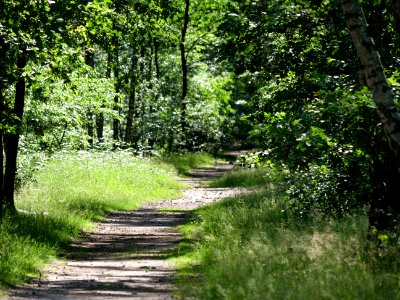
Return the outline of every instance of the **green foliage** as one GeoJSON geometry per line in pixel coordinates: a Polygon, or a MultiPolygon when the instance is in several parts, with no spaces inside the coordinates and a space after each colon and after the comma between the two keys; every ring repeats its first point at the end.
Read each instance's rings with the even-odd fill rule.
{"type": "Polygon", "coordinates": [[[16,205],[20,212],[16,217],[4,217],[0,226],[0,282],[4,284],[14,284],[31,276],[40,276],[39,268],[52,259],[69,243],[72,237],[77,237],[81,231],[90,229],[94,222],[100,220],[111,210],[130,210],[138,208],[144,202],[160,199],[180,197],[182,185],[174,180],[175,172],[172,167],[157,161],[141,158],[136,158],[129,152],[82,152],[63,152],[52,156],[36,173],[33,181],[23,187],[17,194],[16,205]]]}
{"type": "Polygon", "coordinates": [[[249,195],[235,197],[195,211],[193,223],[182,226],[182,231],[192,238],[190,250],[174,259],[181,271],[177,281],[182,288],[181,297],[193,297],[197,299],[375,299],[396,299],[400,296],[398,285],[400,266],[398,252],[387,253],[379,258],[373,247],[365,240],[368,224],[365,216],[348,217],[340,221],[328,220],[315,213],[311,218],[300,218],[289,210],[281,180],[271,181],[266,189],[249,195]]]}
{"type": "MultiPolygon", "coordinates": [[[[241,115],[236,135],[259,151],[241,158],[240,164],[257,167],[264,162],[272,166],[282,166],[290,186],[288,194],[295,210],[303,215],[314,210],[322,211],[328,215],[341,217],[354,210],[365,209],[371,199],[371,163],[384,160],[385,155],[381,143],[382,129],[377,120],[376,109],[368,91],[362,88],[364,83],[358,72],[357,62],[340,8],[336,3],[325,1],[314,3],[282,1],[273,2],[231,1],[225,14],[226,18],[220,25],[219,36],[222,42],[219,53],[236,74],[232,100],[236,101],[234,107],[241,115]]],[[[397,38],[390,24],[392,20],[385,6],[378,7],[375,2],[364,8],[376,27],[376,38],[383,42],[381,46],[389,66],[388,73],[391,83],[396,86],[398,60],[386,51],[398,52],[390,42],[397,38]],[[369,14],[374,9],[381,11],[380,15],[369,14]]]]}
{"type": "MultiPolygon", "coordinates": [[[[35,81],[27,95],[24,127],[24,146],[31,149],[52,152],[62,149],[79,149],[88,147],[88,142],[87,127],[89,123],[88,117],[89,113],[96,114],[102,113],[105,118],[109,119],[115,115],[111,104],[115,96],[114,88],[112,80],[107,78],[99,78],[92,69],[90,74],[86,66],[81,65],[81,67],[70,74],[68,80],[64,80],[60,78],[53,78],[51,83],[44,82],[53,75],[49,69],[43,68],[40,73],[36,74],[35,81]]],[[[110,136],[106,134],[105,141],[110,142],[110,136]]]]}

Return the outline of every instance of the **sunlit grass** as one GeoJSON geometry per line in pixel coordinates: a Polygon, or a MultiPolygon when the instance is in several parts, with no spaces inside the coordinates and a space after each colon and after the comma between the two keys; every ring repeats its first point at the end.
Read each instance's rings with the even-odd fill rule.
{"type": "Polygon", "coordinates": [[[59,154],[47,161],[43,169],[35,175],[35,181],[27,185],[17,194],[16,205],[21,212],[18,216],[4,219],[0,229],[0,281],[4,284],[13,284],[31,276],[38,276],[40,267],[53,258],[70,241],[71,237],[77,237],[81,231],[90,229],[94,221],[98,221],[111,210],[132,210],[137,208],[144,202],[160,199],[180,197],[182,185],[173,179],[177,175],[173,167],[146,159],[135,158],[127,152],[86,152],[64,153],[59,154]]]}
{"type": "Polygon", "coordinates": [[[192,222],[180,228],[186,237],[191,239],[191,243],[185,242],[186,252],[182,255],[177,254],[174,259],[180,269],[178,282],[183,289],[179,296],[198,299],[400,299],[400,258],[397,251],[381,256],[367,240],[367,216],[351,216],[340,221],[323,219],[318,214],[306,219],[297,217],[287,209],[286,201],[278,182],[272,180],[266,189],[251,194],[232,198],[197,210],[192,222]]]}
{"type": "Polygon", "coordinates": [[[238,167],[240,168],[235,169],[231,172],[226,173],[220,178],[210,183],[210,187],[244,187],[248,188],[259,187],[264,187],[271,182],[271,178],[268,173],[267,169],[261,168],[252,168],[254,169],[246,168],[242,168],[238,167]]]}
{"type": "Polygon", "coordinates": [[[174,166],[178,170],[179,174],[183,175],[187,173],[191,169],[198,167],[212,166],[215,162],[215,158],[209,154],[205,153],[184,153],[180,154],[179,153],[175,154],[172,154],[166,157],[163,157],[162,160],[163,161],[174,166]]]}

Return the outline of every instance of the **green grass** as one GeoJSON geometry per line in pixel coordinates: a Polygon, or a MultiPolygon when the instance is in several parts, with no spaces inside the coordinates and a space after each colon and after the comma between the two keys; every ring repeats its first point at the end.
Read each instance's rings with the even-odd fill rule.
{"type": "Polygon", "coordinates": [[[102,218],[111,210],[130,210],[138,208],[143,202],[167,198],[173,198],[181,196],[182,185],[174,180],[176,173],[173,167],[152,160],[136,158],[125,152],[112,152],[100,153],[79,152],[59,154],[47,161],[44,168],[35,175],[35,181],[25,186],[17,195],[16,204],[17,208],[24,211],[17,216],[5,218],[0,227],[0,281],[3,285],[14,284],[33,276],[38,276],[40,268],[55,257],[69,242],[72,237],[77,237],[81,231],[90,229],[94,221],[98,221],[102,218]]]}
{"type": "Polygon", "coordinates": [[[166,157],[163,157],[162,160],[164,162],[172,165],[178,170],[179,174],[184,175],[193,168],[200,167],[212,166],[215,162],[215,158],[209,154],[205,153],[184,153],[182,154],[172,154],[166,157]]]}
{"type": "Polygon", "coordinates": [[[352,216],[342,220],[326,220],[317,215],[306,219],[297,217],[288,210],[283,193],[282,184],[271,179],[264,189],[248,195],[231,198],[219,203],[196,210],[193,221],[179,228],[189,241],[182,244],[183,255],[176,253],[174,260],[179,268],[178,282],[182,288],[180,297],[192,297],[198,299],[400,299],[400,259],[398,251],[378,251],[366,241],[368,223],[366,216],[352,216]]]}
{"type": "Polygon", "coordinates": [[[245,187],[247,188],[262,187],[268,184],[271,180],[269,175],[267,169],[261,168],[255,168],[251,169],[247,168],[238,168],[233,171],[225,174],[220,178],[210,183],[210,187],[216,187],[214,188],[225,187],[245,187]]]}

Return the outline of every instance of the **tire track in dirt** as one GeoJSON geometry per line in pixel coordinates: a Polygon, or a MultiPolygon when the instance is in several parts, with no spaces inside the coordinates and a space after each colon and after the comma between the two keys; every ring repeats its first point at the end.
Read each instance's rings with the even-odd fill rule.
{"type": "Polygon", "coordinates": [[[174,275],[174,270],[167,260],[168,253],[182,241],[181,235],[176,231],[175,227],[190,219],[191,215],[190,210],[219,200],[244,191],[239,189],[211,188],[199,187],[202,183],[220,176],[231,169],[230,165],[222,164],[212,168],[203,168],[195,170],[188,178],[181,180],[189,184],[190,188],[184,191],[184,197],[179,199],[165,200],[146,204],[140,210],[124,212],[113,212],[90,233],[83,240],[72,243],[64,259],[57,260],[43,271],[43,277],[9,290],[8,295],[0,299],[173,299],[171,294],[177,287],[173,285],[174,275]],[[162,209],[171,210],[166,212],[162,209]]]}

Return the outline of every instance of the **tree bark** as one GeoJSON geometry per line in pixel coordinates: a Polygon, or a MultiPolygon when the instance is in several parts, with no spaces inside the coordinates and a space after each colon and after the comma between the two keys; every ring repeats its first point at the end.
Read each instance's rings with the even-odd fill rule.
{"type": "Polygon", "coordinates": [[[126,127],[125,134],[125,143],[129,145],[132,141],[132,137],[133,123],[135,109],[136,99],[136,95],[137,73],[137,64],[138,60],[136,51],[138,50],[134,46],[133,51],[131,65],[130,91],[128,103],[128,107],[126,127]]]}
{"type": "Polygon", "coordinates": [[[399,191],[400,173],[400,114],[394,102],[393,94],[385,76],[380,58],[373,41],[367,31],[367,26],[363,12],[357,0],[341,0],[342,7],[350,34],[361,64],[361,69],[366,81],[367,86],[371,92],[377,107],[377,112],[384,131],[388,156],[385,161],[385,168],[376,168],[372,177],[376,180],[373,184],[373,196],[370,214],[370,224],[371,228],[380,231],[391,228],[396,225],[399,212],[399,202],[400,195],[399,191]],[[379,176],[380,172],[385,172],[385,179],[379,176]]]}
{"type": "MultiPolygon", "coordinates": [[[[3,128],[4,124],[5,102],[3,91],[5,87],[4,83],[6,75],[4,68],[3,67],[0,71],[0,128],[0,164],[1,168],[0,177],[0,221],[3,215],[4,197],[3,191],[4,175],[4,145],[3,141],[4,133],[3,128]]],[[[4,58],[6,57],[5,42],[3,36],[0,35],[0,57],[4,58]]]]}
{"type": "MultiPolygon", "coordinates": [[[[105,122],[104,117],[104,113],[101,112],[96,115],[96,128],[98,143],[101,144],[104,142],[104,124],[105,122]]],[[[107,79],[110,79],[111,77],[112,61],[112,54],[110,50],[109,50],[107,54],[107,64],[106,73],[105,75],[107,79]]],[[[105,105],[101,106],[104,107],[104,106],[105,105]]]]}
{"type": "MultiPolygon", "coordinates": [[[[119,59],[119,46],[118,42],[116,38],[114,38],[113,41],[114,50],[113,57],[113,69],[115,84],[115,89],[116,95],[114,98],[114,108],[113,106],[114,111],[117,116],[120,114],[120,103],[119,94],[121,86],[121,84],[119,76],[119,65],[118,67],[119,59]]],[[[114,117],[113,122],[113,133],[114,149],[116,149],[119,142],[119,130],[120,122],[118,118],[119,117],[114,117]]]]}
{"type": "Polygon", "coordinates": [[[93,145],[94,139],[94,130],[93,121],[94,123],[93,116],[94,118],[93,113],[91,109],[88,109],[87,116],[88,122],[87,126],[88,142],[90,147],[94,146],[93,145]]]}
{"type": "Polygon", "coordinates": [[[4,152],[3,137],[3,127],[4,123],[3,120],[4,116],[5,104],[2,88],[0,86],[0,124],[2,125],[0,128],[0,165],[1,169],[0,176],[0,221],[3,215],[4,197],[3,192],[4,172],[3,167],[4,161],[4,157],[3,150],[4,152]]]}
{"type": "Polygon", "coordinates": [[[6,161],[3,187],[4,203],[4,209],[12,213],[16,212],[14,197],[15,183],[17,168],[17,158],[19,138],[20,134],[19,133],[22,122],[25,100],[26,83],[23,73],[26,63],[26,48],[20,50],[20,52],[17,61],[18,80],[16,84],[15,101],[13,111],[12,111],[16,118],[14,120],[12,125],[15,127],[15,132],[7,134],[6,139],[5,151],[6,155],[6,161]]]}
{"type": "MultiPolygon", "coordinates": [[[[90,147],[94,146],[93,145],[94,139],[94,115],[92,110],[89,106],[88,110],[87,115],[88,122],[87,120],[87,124],[88,142],[90,147]]],[[[90,50],[87,48],[85,48],[85,61],[86,65],[87,65],[93,69],[95,64],[94,59],[94,53],[90,50]]]]}
{"type": "MultiPolygon", "coordinates": [[[[148,79],[150,83],[149,87],[151,91],[152,89],[153,91],[153,84],[152,80],[153,72],[153,54],[154,54],[156,73],[156,78],[159,79],[159,66],[157,65],[158,55],[155,44],[155,39],[153,39],[153,44],[151,45],[150,46],[151,50],[149,62],[149,66],[148,79]],[[154,49],[153,50],[153,46],[154,44],[154,49]]],[[[149,111],[149,115],[151,120],[155,119],[154,118],[155,110],[155,105],[158,101],[159,97],[158,91],[151,100],[149,111]]],[[[154,137],[154,125],[150,120],[149,125],[149,132],[148,137],[149,135],[148,144],[151,150],[154,146],[155,142],[154,137]]]]}
{"type": "Polygon", "coordinates": [[[159,81],[160,77],[160,73],[159,56],[159,41],[156,39],[154,39],[154,56],[156,72],[156,77],[159,81]]]}
{"type": "Polygon", "coordinates": [[[189,22],[189,18],[190,0],[185,0],[185,4],[184,21],[182,30],[181,34],[180,49],[181,58],[182,78],[182,84],[181,107],[181,121],[180,119],[182,131],[185,132],[187,124],[186,123],[186,114],[187,106],[186,102],[188,87],[188,69],[186,56],[185,45],[186,36],[189,22]]]}

